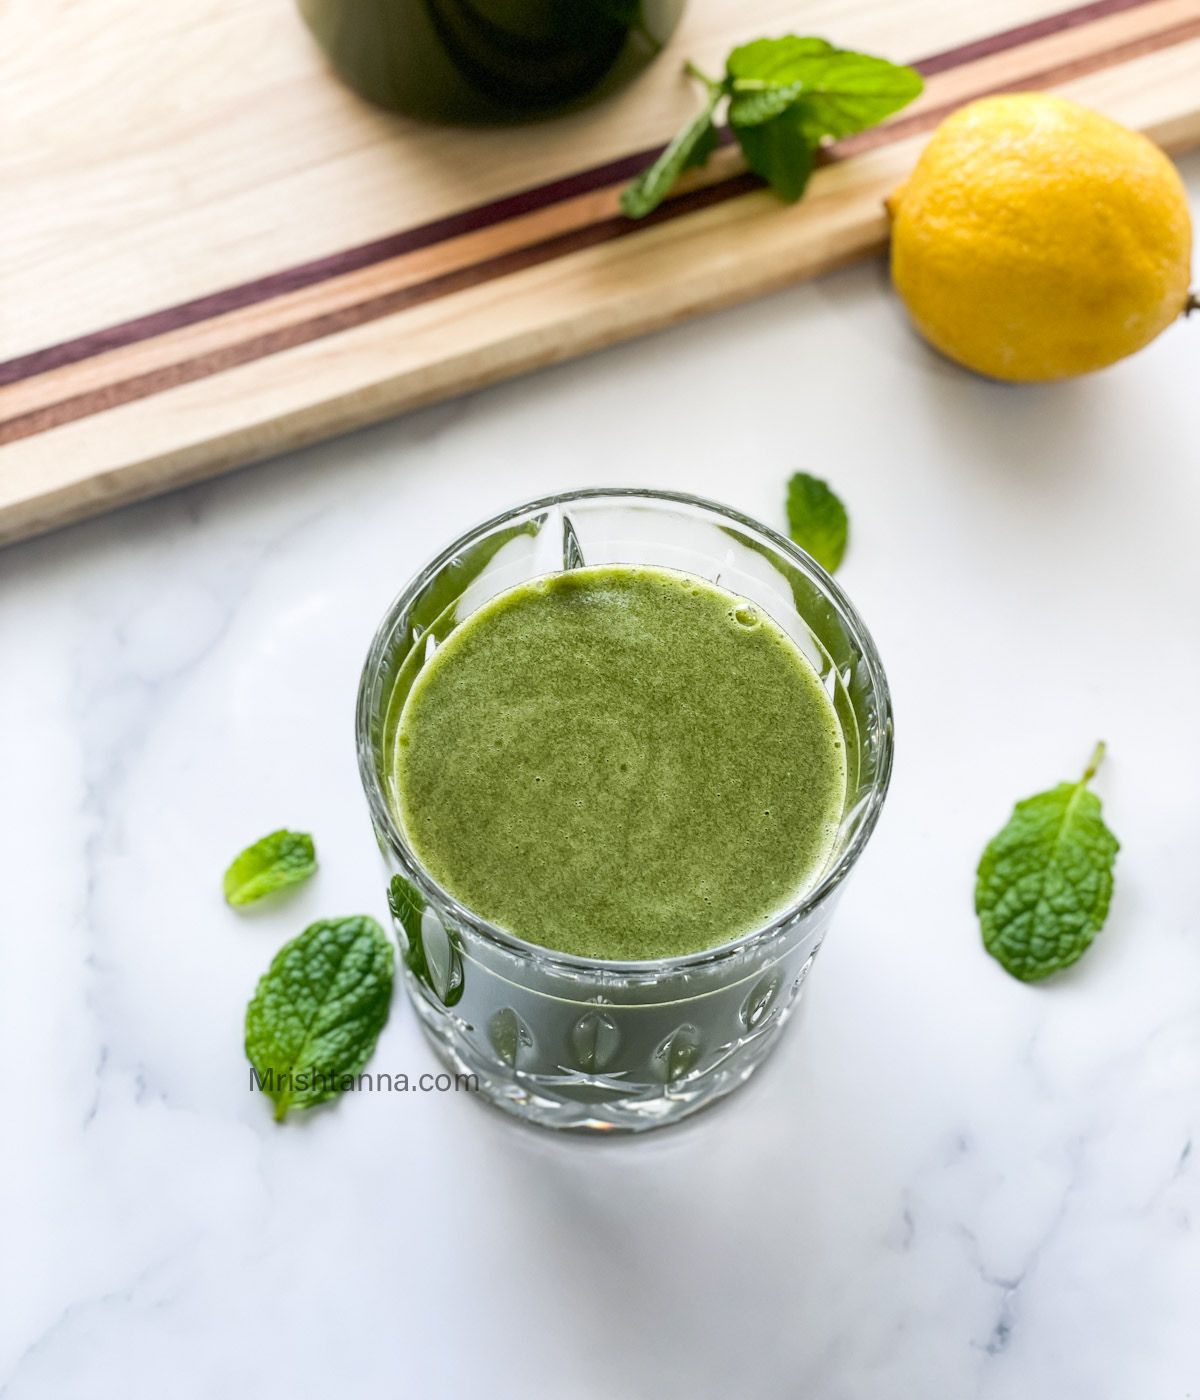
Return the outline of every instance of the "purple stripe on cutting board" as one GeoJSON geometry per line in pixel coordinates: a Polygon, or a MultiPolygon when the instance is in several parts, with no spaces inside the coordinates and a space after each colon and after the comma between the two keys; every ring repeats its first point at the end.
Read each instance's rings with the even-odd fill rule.
{"type": "Polygon", "coordinates": [[[1089,3],[1074,9],[1054,14],[931,56],[914,65],[924,76],[929,77],[1054,34],[1067,31],[1149,3],[1154,0],[1094,0],[1089,3]]]}

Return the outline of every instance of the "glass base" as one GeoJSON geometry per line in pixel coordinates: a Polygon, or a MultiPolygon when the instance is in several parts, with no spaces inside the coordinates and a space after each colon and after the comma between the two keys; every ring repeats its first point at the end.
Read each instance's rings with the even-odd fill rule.
{"type": "Polygon", "coordinates": [[[467,1026],[428,999],[421,984],[406,973],[403,979],[425,1035],[441,1061],[454,1073],[475,1076],[481,1097],[510,1115],[541,1127],[587,1133],[633,1133],[673,1124],[720,1100],[747,1081],[775,1047],[783,1029],[796,1010],[804,976],[797,979],[789,1000],[781,1002],[759,1025],[725,1047],[718,1058],[670,1083],[633,1083],[613,1075],[590,1074],[562,1065],[557,1073],[511,1069],[478,1052],[467,1026]]]}

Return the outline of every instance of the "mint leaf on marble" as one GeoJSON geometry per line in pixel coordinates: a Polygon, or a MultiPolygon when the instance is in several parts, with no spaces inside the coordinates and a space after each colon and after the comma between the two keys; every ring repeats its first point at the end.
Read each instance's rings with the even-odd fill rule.
{"type": "Polygon", "coordinates": [[[834,573],[842,561],[848,543],[849,523],[845,506],[825,481],[802,471],[793,475],[788,483],[787,510],[789,533],[793,541],[808,553],[830,573],[834,573]]]}
{"type": "Polygon", "coordinates": [[[738,47],[729,54],[723,78],[711,78],[689,61],[684,70],[705,85],[705,108],[685,126],[645,172],[638,176],[621,196],[621,208],[628,217],[640,219],[657,207],[686,168],[703,165],[718,145],[717,111],[723,101],[728,103],[726,118],[751,170],[762,177],[780,197],[791,203],[804,192],[820,142],[860,131],[878,123],[920,94],[924,83],[917,71],[871,55],[839,49],[824,39],[787,35],[776,39],[760,39],[738,47]]]}
{"type": "Polygon", "coordinates": [[[233,906],[243,906],[278,890],[303,882],[315,872],[317,865],[313,838],[307,834],[282,829],[271,833],[245,849],[235,859],[224,874],[224,893],[226,901],[233,906]]]}
{"type": "Polygon", "coordinates": [[[245,1015],[245,1049],[259,1088],[275,1102],[275,1121],[282,1121],[290,1109],[306,1109],[338,1095],[369,1059],[388,1016],[393,982],[393,945],[378,923],[368,916],[317,921],[280,950],[261,979],[245,1015]]]}
{"type": "Polygon", "coordinates": [[[1079,782],[1065,783],[1017,803],[1007,825],[988,843],[978,867],[975,900],[985,948],[1013,977],[1034,982],[1073,964],[1084,954],[1105,922],[1113,888],[1113,866],[1120,845],[1103,820],[1100,800],[1088,787],[1104,755],[1104,745],[1100,743],[1079,782]]]}

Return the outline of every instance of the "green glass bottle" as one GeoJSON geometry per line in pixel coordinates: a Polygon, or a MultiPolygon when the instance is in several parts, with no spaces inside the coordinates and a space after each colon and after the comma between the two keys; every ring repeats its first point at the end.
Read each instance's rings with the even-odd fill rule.
{"type": "Polygon", "coordinates": [[[433,120],[473,122],[521,119],[607,93],[631,78],[655,57],[677,24],[686,0],[298,0],[300,12],[344,81],[376,104],[433,120]]]}

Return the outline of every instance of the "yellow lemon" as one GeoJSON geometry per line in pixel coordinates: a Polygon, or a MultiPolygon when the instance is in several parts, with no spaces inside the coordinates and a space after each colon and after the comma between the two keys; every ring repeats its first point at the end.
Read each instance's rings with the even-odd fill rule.
{"type": "Polygon", "coordinates": [[[894,283],[922,335],[942,353],[983,374],[1006,380],[1048,380],[1096,370],[1138,350],[1196,302],[1189,298],[1191,223],[1185,190],[1173,164],[1153,142],[1074,102],[1040,93],[983,98],[955,112],[937,128],[906,184],[887,203],[893,218],[891,266],[894,283]]]}

